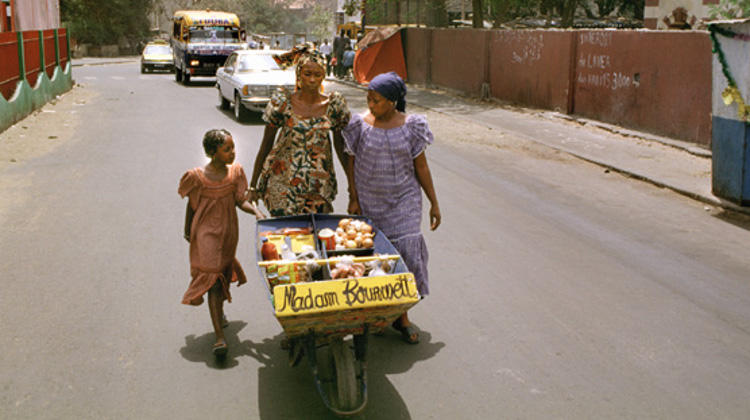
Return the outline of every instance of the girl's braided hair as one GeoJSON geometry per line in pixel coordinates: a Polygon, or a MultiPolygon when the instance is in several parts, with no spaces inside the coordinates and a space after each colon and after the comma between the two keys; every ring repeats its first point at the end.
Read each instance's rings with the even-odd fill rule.
{"type": "Polygon", "coordinates": [[[226,141],[227,137],[232,135],[225,129],[212,129],[207,131],[203,138],[203,145],[205,153],[209,157],[213,157],[213,156],[221,145],[226,141]]]}

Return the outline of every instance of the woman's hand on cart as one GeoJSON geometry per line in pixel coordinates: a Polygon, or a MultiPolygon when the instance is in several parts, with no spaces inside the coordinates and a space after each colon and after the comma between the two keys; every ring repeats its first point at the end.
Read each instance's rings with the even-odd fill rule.
{"type": "Polygon", "coordinates": [[[361,215],[361,210],[356,192],[352,193],[353,192],[350,192],[348,208],[347,209],[348,214],[359,215],[361,215]]]}

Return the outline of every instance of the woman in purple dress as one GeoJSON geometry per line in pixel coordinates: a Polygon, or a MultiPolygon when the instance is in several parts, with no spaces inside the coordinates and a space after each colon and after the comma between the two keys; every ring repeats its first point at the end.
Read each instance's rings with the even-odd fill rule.
{"type": "MultiPolygon", "coordinates": [[[[395,72],[377,75],[370,83],[367,95],[368,111],[361,115],[354,115],[343,133],[346,152],[351,156],[346,169],[350,184],[350,200],[348,210],[351,214],[363,214],[370,218],[390,240],[402,256],[407,267],[414,275],[421,297],[429,294],[427,267],[428,251],[420,229],[422,210],[422,189],[431,203],[429,214],[431,230],[435,230],[441,222],[441,215],[425,153],[426,147],[434,141],[424,116],[415,114],[405,115],[406,84],[395,72]]],[[[419,340],[418,332],[411,325],[406,312],[392,324],[407,343],[416,344],[419,340]]]]}

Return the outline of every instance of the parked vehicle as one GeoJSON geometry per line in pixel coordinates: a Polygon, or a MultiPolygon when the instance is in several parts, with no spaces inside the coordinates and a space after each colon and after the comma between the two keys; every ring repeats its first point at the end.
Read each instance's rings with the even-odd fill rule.
{"type": "Polygon", "coordinates": [[[218,68],[223,65],[226,59],[233,51],[244,48],[246,44],[241,36],[240,21],[236,14],[206,10],[204,11],[177,11],[174,15],[171,42],[174,53],[175,80],[179,82],[189,83],[192,76],[214,76],[218,68]]]}
{"type": "Polygon", "coordinates": [[[147,43],[141,55],[141,73],[157,70],[173,70],[173,52],[168,42],[163,40],[158,40],[147,43]]]}
{"type": "Polygon", "coordinates": [[[282,70],[271,55],[283,53],[285,51],[273,50],[240,50],[231,54],[223,67],[219,68],[216,74],[216,83],[221,109],[229,109],[232,105],[235,117],[239,122],[246,118],[248,111],[263,112],[273,93],[280,88],[294,90],[296,77],[293,69],[282,70]]]}

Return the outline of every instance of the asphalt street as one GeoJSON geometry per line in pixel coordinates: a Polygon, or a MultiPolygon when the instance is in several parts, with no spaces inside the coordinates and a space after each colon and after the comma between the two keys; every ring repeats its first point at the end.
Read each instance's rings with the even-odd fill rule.
{"type": "MultiPolygon", "coordinates": [[[[369,341],[369,404],[359,419],[552,418],[746,418],[750,408],[750,224],[748,218],[627,177],[532,140],[543,131],[515,135],[466,118],[413,106],[406,110],[425,114],[437,140],[426,152],[443,213],[443,225],[433,233],[422,223],[430,254],[431,295],[409,313],[421,332],[421,344],[408,346],[393,331],[369,341]]],[[[238,124],[230,113],[220,110],[212,78],[187,87],[176,83],[172,74],[139,74],[137,61],[74,68],[75,89],[0,135],[0,270],[4,285],[0,298],[0,418],[69,419],[206,419],[332,419],[318,397],[306,364],[291,369],[280,346],[281,330],[255,269],[254,220],[241,213],[238,257],[249,278],[247,284],[233,291],[234,302],[227,305],[229,356],[218,364],[210,353],[213,336],[207,308],[179,304],[189,280],[188,247],[182,236],[185,203],[175,192],[182,172],[205,163],[200,138],[209,128],[226,128],[234,135],[238,160],[249,172],[264,129],[260,117],[238,124]]],[[[366,107],[363,91],[333,82],[325,89],[342,91],[355,113],[366,107]]],[[[345,193],[333,203],[338,212],[345,211],[345,193]]],[[[339,167],[340,191],[346,191],[344,174],[339,167]]]]}

